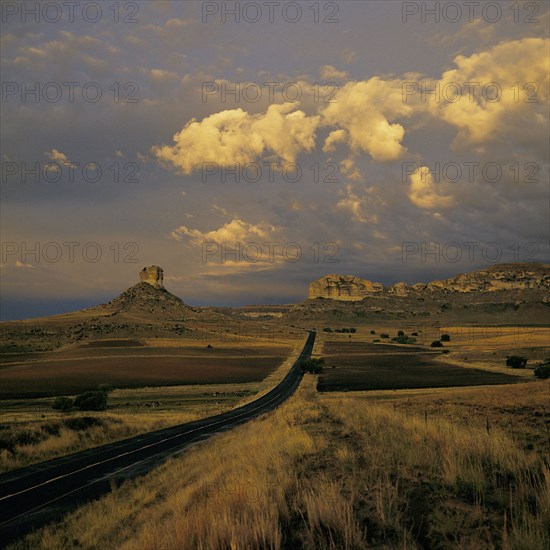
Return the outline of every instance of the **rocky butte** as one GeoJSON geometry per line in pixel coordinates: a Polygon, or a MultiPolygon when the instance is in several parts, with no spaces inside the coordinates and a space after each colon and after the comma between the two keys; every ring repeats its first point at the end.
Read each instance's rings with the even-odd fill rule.
{"type": "Polygon", "coordinates": [[[163,282],[163,269],[155,265],[151,265],[143,268],[140,273],[140,281],[147,283],[157,289],[164,289],[163,282]]]}

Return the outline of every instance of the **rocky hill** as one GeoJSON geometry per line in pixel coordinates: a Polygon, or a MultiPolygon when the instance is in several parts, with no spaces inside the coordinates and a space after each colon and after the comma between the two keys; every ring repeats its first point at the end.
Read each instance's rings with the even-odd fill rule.
{"type": "Polygon", "coordinates": [[[112,314],[116,314],[125,313],[162,315],[169,318],[194,317],[194,309],[188,306],[178,297],[169,292],[163,287],[159,287],[146,282],[141,282],[129,288],[114,299],[107,303],[97,307],[96,309],[111,310],[112,314]]]}

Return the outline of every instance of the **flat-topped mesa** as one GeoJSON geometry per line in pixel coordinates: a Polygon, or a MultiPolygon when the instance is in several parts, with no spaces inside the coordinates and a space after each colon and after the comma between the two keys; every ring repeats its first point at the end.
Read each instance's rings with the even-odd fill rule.
{"type": "Polygon", "coordinates": [[[163,269],[157,266],[153,265],[142,268],[140,272],[140,281],[147,283],[157,289],[164,289],[163,282],[163,269]]]}
{"type": "Polygon", "coordinates": [[[359,301],[368,296],[381,292],[383,288],[382,284],[361,279],[355,276],[328,275],[309,284],[309,293],[308,298],[312,299],[320,297],[338,300],[353,301],[359,301]]]}

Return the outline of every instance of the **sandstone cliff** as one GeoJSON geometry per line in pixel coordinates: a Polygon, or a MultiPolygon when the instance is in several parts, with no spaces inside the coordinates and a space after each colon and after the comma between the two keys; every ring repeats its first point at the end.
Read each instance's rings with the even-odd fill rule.
{"type": "Polygon", "coordinates": [[[481,293],[508,290],[529,290],[550,291],[550,264],[525,263],[495,265],[485,269],[463,274],[444,280],[436,280],[429,283],[417,283],[409,286],[402,282],[386,287],[379,283],[367,280],[354,276],[328,275],[313,282],[309,285],[308,299],[323,298],[344,301],[360,301],[370,297],[381,296],[396,296],[401,297],[439,293],[457,292],[462,293],[481,293]]]}

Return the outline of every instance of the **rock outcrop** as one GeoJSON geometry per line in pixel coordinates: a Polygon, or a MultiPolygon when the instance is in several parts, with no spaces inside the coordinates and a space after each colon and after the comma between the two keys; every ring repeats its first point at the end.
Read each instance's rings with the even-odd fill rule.
{"type": "Polygon", "coordinates": [[[413,295],[421,296],[426,294],[455,292],[464,293],[476,293],[493,292],[505,290],[531,290],[550,291],[550,264],[528,263],[518,263],[514,264],[498,264],[485,269],[463,274],[444,280],[435,280],[429,283],[417,283],[409,286],[401,282],[385,288],[382,284],[354,276],[328,275],[313,282],[309,285],[308,299],[323,298],[344,301],[360,301],[370,297],[381,296],[390,296],[405,297],[413,295]]]}
{"type": "Polygon", "coordinates": [[[163,269],[155,265],[151,265],[143,268],[140,272],[140,281],[147,283],[157,289],[163,289],[163,269]]]}
{"type": "Polygon", "coordinates": [[[350,301],[358,301],[383,290],[383,285],[366,280],[361,279],[355,276],[328,275],[309,284],[309,299],[313,299],[319,297],[350,301]]]}

